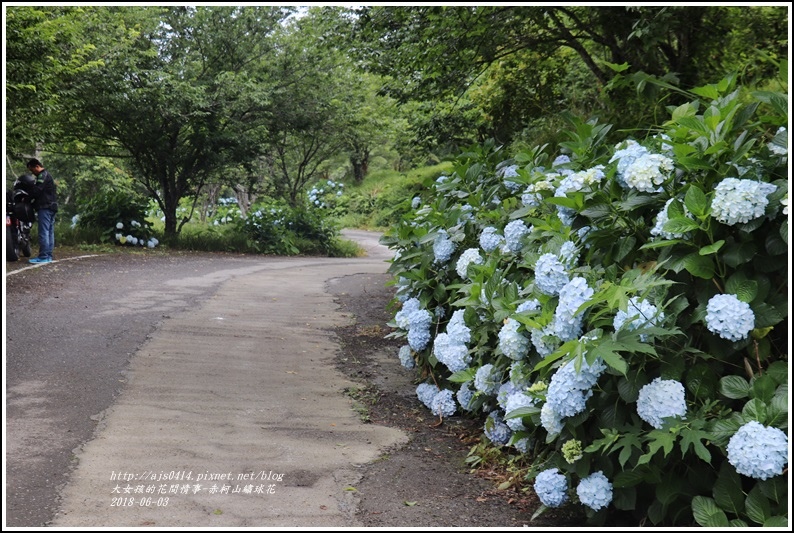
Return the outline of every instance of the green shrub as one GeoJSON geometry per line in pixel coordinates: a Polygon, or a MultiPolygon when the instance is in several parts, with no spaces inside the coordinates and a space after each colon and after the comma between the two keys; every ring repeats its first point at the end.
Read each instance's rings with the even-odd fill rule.
{"type": "Polygon", "coordinates": [[[661,526],[785,526],[788,522],[788,484],[785,478],[788,449],[788,175],[786,94],[769,91],[742,91],[730,76],[719,83],[691,90],[691,102],[669,109],[670,117],[648,137],[607,145],[608,124],[572,117],[557,154],[540,147],[509,155],[490,142],[459,155],[449,176],[434,183],[425,201],[380,239],[396,252],[391,267],[401,308],[390,323],[396,337],[407,339],[400,361],[428,378],[417,390],[418,398],[442,417],[454,411],[484,418],[483,432],[492,445],[519,449],[532,464],[525,484],[539,490],[540,514],[548,506],[581,504],[591,525],[602,525],[618,519],[661,526]]]}
{"type": "Polygon", "coordinates": [[[142,196],[135,195],[122,191],[108,191],[104,190],[88,198],[82,199],[78,204],[78,214],[73,220],[75,227],[85,230],[97,230],[101,232],[101,242],[132,246],[144,246],[155,247],[159,242],[154,234],[151,223],[147,220],[148,200],[142,196]]]}

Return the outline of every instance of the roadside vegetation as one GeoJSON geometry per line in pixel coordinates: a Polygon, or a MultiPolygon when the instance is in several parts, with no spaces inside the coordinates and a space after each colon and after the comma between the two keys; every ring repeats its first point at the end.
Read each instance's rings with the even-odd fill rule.
{"type": "Polygon", "coordinates": [[[536,492],[546,508],[579,506],[593,525],[620,523],[667,526],[781,526],[788,521],[788,355],[789,5],[756,6],[382,6],[298,8],[286,6],[6,6],[6,185],[9,189],[30,156],[40,158],[59,184],[57,246],[150,253],[183,250],[276,255],[356,256],[362,251],[341,236],[344,228],[378,229],[395,254],[391,269],[397,290],[392,325],[407,343],[396,357],[417,372],[417,398],[441,417],[456,413],[483,419],[483,439],[469,454],[471,467],[503,469],[503,488],[536,492]]]}

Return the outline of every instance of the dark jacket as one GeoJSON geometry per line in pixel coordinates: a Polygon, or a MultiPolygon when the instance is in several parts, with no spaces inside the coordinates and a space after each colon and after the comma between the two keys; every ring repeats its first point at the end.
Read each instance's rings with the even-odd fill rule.
{"type": "Polygon", "coordinates": [[[42,170],[36,178],[36,182],[34,187],[33,196],[35,200],[34,204],[35,210],[46,209],[57,211],[57,197],[56,186],[53,178],[47,170],[42,170]]]}

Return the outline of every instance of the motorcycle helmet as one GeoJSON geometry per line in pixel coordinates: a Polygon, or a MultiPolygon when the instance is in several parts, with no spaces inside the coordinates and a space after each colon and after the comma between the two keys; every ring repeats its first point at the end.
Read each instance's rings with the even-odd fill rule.
{"type": "Polygon", "coordinates": [[[37,179],[31,174],[23,174],[18,178],[14,184],[14,189],[21,189],[27,192],[31,191],[35,185],[37,179]]]}

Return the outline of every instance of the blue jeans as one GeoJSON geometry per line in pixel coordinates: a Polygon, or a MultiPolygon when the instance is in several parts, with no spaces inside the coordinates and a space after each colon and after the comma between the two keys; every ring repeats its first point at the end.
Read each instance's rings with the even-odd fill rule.
{"type": "Polygon", "coordinates": [[[38,259],[51,259],[55,241],[54,234],[55,211],[48,209],[40,209],[37,211],[38,227],[38,232],[39,250],[38,259]]]}

